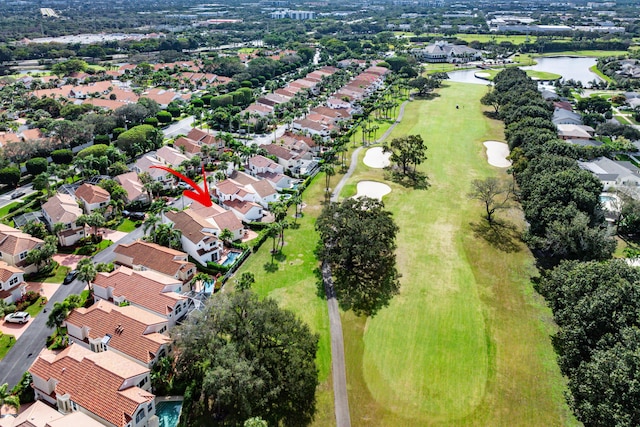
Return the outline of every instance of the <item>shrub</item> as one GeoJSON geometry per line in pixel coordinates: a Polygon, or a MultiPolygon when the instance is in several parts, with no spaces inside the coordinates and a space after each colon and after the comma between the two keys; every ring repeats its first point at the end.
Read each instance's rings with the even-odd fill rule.
{"type": "Polygon", "coordinates": [[[28,173],[34,176],[47,171],[48,166],[48,162],[46,158],[42,157],[36,157],[28,160],[25,164],[26,169],[28,173]]]}
{"type": "Polygon", "coordinates": [[[158,126],[159,120],[155,117],[149,117],[144,120],[144,124],[147,124],[156,127],[158,126]]]}
{"type": "Polygon", "coordinates": [[[11,393],[19,397],[19,400],[21,404],[29,403],[35,400],[34,390],[31,386],[32,378],[31,374],[29,372],[25,372],[22,376],[21,380],[18,382],[12,390],[11,393]]]}
{"type": "Polygon", "coordinates": [[[173,117],[171,113],[167,111],[161,111],[157,113],[156,117],[159,123],[163,123],[164,124],[169,123],[172,121],[172,117],[173,117]]]}
{"type": "Polygon", "coordinates": [[[60,149],[58,150],[54,150],[51,154],[52,161],[57,164],[70,164],[73,160],[73,154],[71,149],[60,149]]]}
{"type": "Polygon", "coordinates": [[[91,255],[95,252],[96,248],[96,246],[92,244],[88,244],[90,245],[86,245],[78,249],[77,254],[80,255],[91,255]]]}
{"type": "Polygon", "coordinates": [[[107,144],[107,146],[110,142],[110,137],[107,135],[95,135],[94,140],[94,144],[107,144]]]}
{"type": "Polygon", "coordinates": [[[225,274],[223,273],[229,272],[228,271],[230,267],[221,265],[214,262],[207,262],[207,268],[212,271],[216,273],[220,273],[225,274]]]}

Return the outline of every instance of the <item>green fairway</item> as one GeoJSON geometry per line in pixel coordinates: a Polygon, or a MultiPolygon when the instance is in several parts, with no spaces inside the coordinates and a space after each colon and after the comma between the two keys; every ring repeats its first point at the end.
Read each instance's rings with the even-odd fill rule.
{"type": "MultiPolygon", "coordinates": [[[[390,183],[393,191],[383,200],[400,228],[397,254],[402,286],[400,294],[372,319],[355,318],[350,312],[343,315],[351,418],[353,426],[457,425],[499,426],[532,425],[558,425],[575,424],[563,397],[564,385],[549,338],[553,330],[551,315],[532,288],[530,277],[536,274],[533,257],[519,240],[519,233],[514,227],[521,227],[521,211],[500,213],[499,217],[509,221],[508,225],[492,233],[481,218],[481,206],[467,198],[472,179],[494,176],[506,178],[505,171],[488,166],[482,142],[489,139],[504,140],[502,123],[483,116],[479,100],[488,88],[481,85],[469,85],[446,82],[438,97],[430,101],[414,101],[407,104],[403,120],[389,138],[419,133],[427,143],[429,158],[420,169],[428,175],[430,186],[427,190],[415,190],[390,183]]],[[[369,168],[359,163],[359,168],[341,196],[351,196],[356,182],[366,180],[384,181],[384,171],[369,168]]]]}

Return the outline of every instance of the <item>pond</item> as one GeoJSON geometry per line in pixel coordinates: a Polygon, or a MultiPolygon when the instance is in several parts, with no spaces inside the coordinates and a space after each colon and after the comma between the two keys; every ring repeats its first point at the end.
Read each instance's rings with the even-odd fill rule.
{"type": "MultiPolygon", "coordinates": [[[[576,81],[580,81],[585,86],[591,86],[587,83],[595,79],[599,81],[601,80],[599,76],[589,70],[590,67],[596,64],[596,58],[588,57],[539,57],[534,60],[538,63],[533,66],[520,67],[525,70],[529,69],[534,70],[560,74],[564,80],[572,79],[576,81]]],[[[481,84],[485,85],[489,84],[488,81],[475,77],[475,73],[481,71],[480,69],[471,69],[469,70],[454,71],[448,73],[450,80],[456,82],[481,84]]]]}

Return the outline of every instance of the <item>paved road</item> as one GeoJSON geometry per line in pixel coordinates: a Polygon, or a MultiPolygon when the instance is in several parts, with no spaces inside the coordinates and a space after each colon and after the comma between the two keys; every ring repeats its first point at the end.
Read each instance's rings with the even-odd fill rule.
{"type": "MultiPolygon", "coordinates": [[[[323,281],[327,298],[328,310],[330,325],[333,383],[334,393],[334,399],[336,422],[337,427],[351,427],[348,399],[345,358],[344,353],[344,342],[339,309],[333,285],[331,269],[327,263],[323,263],[322,268],[323,281]]],[[[359,147],[352,153],[350,165],[347,171],[336,186],[332,193],[330,200],[333,203],[337,202],[342,189],[355,170],[357,163],[359,154],[363,147],[359,147]]],[[[397,120],[376,142],[380,143],[385,140],[398,123],[402,120],[406,103],[405,101],[400,108],[397,120]]]]}
{"type": "MultiPolygon", "coordinates": [[[[68,285],[61,285],[48,302],[41,314],[35,317],[21,337],[14,346],[0,363],[0,384],[8,383],[11,388],[20,380],[24,372],[28,369],[45,345],[46,338],[54,331],[46,326],[48,315],[55,302],[61,301],[71,294],[79,294],[87,284],[76,280],[68,285]]],[[[110,262],[114,259],[113,252],[116,245],[120,243],[128,243],[142,237],[144,230],[140,227],[127,235],[93,257],[94,262],[110,262]]]]}
{"type": "Polygon", "coordinates": [[[195,120],[194,116],[189,116],[167,127],[163,132],[165,138],[172,138],[180,134],[187,135],[192,128],[192,125],[195,120]]]}
{"type": "Polygon", "coordinates": [[[32,184],[28,184],[17,188],[14,190],[4,194],[0,196],[0,208],[1,208],[14,202],[19,201],[23,198],[35,192],[36,192],[33,188],[32,184]],[[17,191],[21,191],[25,193],[21,198],[11,199],[11,195],[17,191]]]}

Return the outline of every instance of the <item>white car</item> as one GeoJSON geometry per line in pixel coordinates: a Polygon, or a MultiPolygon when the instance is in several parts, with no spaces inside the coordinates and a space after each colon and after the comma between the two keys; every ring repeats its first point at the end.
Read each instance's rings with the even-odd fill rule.
{"type": "Polygon", "coordinates": [[[28,322],[30,318],[31,317],[29,313],[25,312],[16,312],[9,314],[4,318],[5,322],[12,323],[17,323],[24,324],[28,322]]]}

